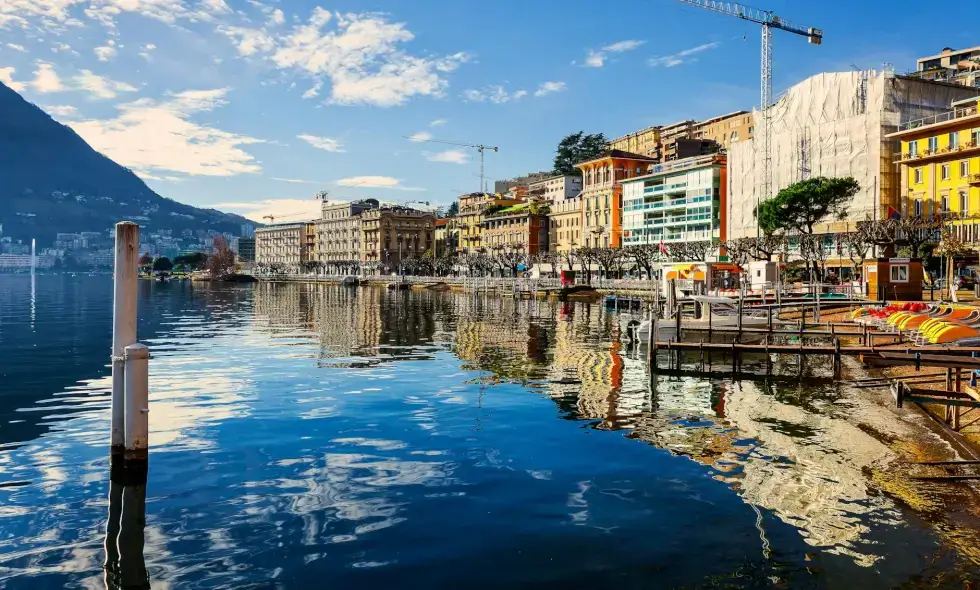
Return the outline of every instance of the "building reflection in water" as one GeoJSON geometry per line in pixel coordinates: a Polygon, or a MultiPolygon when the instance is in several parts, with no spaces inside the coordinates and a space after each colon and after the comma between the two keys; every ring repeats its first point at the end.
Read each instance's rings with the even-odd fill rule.
{"type": "Polygon", "coordinates": [[[119,457],[113,457],[110,476],[108,518],[104,543],[105,556],[104,569],[104,581],[106,590],[141,590],[151,588],[144,558],[144,539],[147,466],[146,462],[125,462],[119,457]]]}
{"type": "Polygon", "coordinates": [[[317,338],[322,366],[357,366],[430,357],[440,351],[450,351],[463,362],[463,368],[484,373],[478,378],[488,385],[506,382],[519,383],[551,398],[565,418],[592,421],[595,428],[628,431],[628,436],[691,459],[712,470],[714,477],[739,492],[746,501],[797,528],[808,544],[848,557],[867,567],[879,559],[872,542],[865,539],[868,521],[897,522],[895,504],[870,492],[863,470],[892,453],[887,447],[844,421],[821,413],[820,404],[795,404],[793,396],[777,396],[750,383],[659,377],[652,391],[644,350],[626,350],[621,343],[620,317],[595,305],[479,296],[464,293],[392,292],[375,288],[355,289],[296,284],[260,285],[256,287],[255,308],[257,318],[278,338],[317,338]]]}

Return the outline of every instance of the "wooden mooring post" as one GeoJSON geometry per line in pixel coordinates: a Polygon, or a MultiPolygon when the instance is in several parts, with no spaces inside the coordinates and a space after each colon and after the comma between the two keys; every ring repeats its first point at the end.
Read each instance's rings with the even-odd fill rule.
{"type": "Polygon", "coordinates": [[[112,378],[110,451],[114,455],[126,454],[126,458],[145,460],[146,456],[148,433],[148,365],[149,353],[147,347],[137,343],[137,324],[139,237],[139,226],[131,222],[120,222],[115,225],[114,292],[112,352],[112,378]]]}

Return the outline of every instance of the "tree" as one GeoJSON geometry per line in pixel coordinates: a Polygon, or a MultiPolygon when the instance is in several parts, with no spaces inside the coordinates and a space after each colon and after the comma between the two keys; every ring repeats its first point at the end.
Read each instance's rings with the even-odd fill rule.
{"type": "Polygon", "coordinates": [[[938,246],[935,249],[935,254],[946,259],[946,286],[949,290],[952,301],[957,302],[955,280],[955,258],[968,254],[971,250],[969,246],[955,234],[947,229],[943,229],[941,233],[941,239],[938,246]]]}
{"type": "Polygon", "coordinates": [[[153,263],[152,270],[156,272],[170,272],[173,268],[173,264],[169,258],[165,257],[158,257],[153,263]]]}
{"type": "Polygon", "coordinates": [[[606,141],[603,133],[586,135],[583,130],[563,138],[557,146],[554,162],[554,174],[559,175],[581,175],[581,171],[575,168],[575,164],[593,159],[606,150],[606,141]]]}
{"type": "Polygon", "coordinates": [[[638,269],[644,270],[648,279],[652,279],[653,275],[654,263],[662,260],[663,256],[658,244],[643,244],[639,245],[629,246],[624,249],[624,256],[632,260],[638,269]]]}
{"type": "Polygon", "coordinates": [[[148,272],[153,264],[153,257],[148,253],[143,253],[139,260],[139,265],[140,269],[144,272],[148,272]]]}
{"type": "Polygon", "coordinates": [[[182,265],[194,270],[201,270],[205,265],[208,256],[202,252],[195,252],[190,254],[182,255],[177,256],[173,261],[175,265],[182,265]]]}
{"type": "Polygon", "coordinates": [[[618,271],[623,259],[623,251],[618,248],[596,248],[594,252],[596,262],[602,270],[604,278],[609,278],[610,271],[615,268],[618,271]]]}
{"type": "Polygon", "coordinates": [[[230,248],[226,239],[222,236],[214,237],[213,246],[213,250],[208,259],[208,270],[210,271],[212,279],[222,279],[234,273],[235,267],[235,254],[230,248]]]}
{"type": "Polygon", "coordinates": [[[762,202],[758,211],[760,227],[767,234],[790,230],[805,234],[814,234],[814,226],[829,216],[833,216],[840,219],[846,215],[847,206],[860,189],[859,183],[853,177],[837,178],[816,177],[800,181],[780,190],[776,197],[762,202]]]}
{"type": "Polygon", "coordinates": [[[715,249],[715,245],[710,241],[696,241],[692,242],[675,242],[666,245],[671,260],[678,261],[705,261],[709,253],[715,249]]]}
{"type": "Polygon", "coordinates": [[[907,216],[896,220],[895,225],[897,232],[895,243],[908,247],[911,258],[920,258],[923,254],[923,246],[938,241],[940,232],[940,224],[936,218],[919,216],[907,216]]]}
{"type": "Polygon", "coordinates": [[[459,205],[458,201],[453,201],[449,206],[445,214],[446,217],[454,217],[458,215],[459,211],[459,205]]]}

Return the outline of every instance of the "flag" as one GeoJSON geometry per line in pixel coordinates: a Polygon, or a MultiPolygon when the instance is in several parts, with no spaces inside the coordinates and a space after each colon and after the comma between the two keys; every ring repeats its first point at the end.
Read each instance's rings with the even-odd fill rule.
{"type": "Polygon", "coordinates": [[[662,240],[661,240],[659,244],[659,249],[662,255],[663,254],[667,256],[668,252],[662,240]]]}
{"type": "Polygon", "coordinates": [[[901,218],[900,212],[893,207],[889,205],[887,209],[887,214],[890,219],[896,219],[896,220],[901,218]]]}

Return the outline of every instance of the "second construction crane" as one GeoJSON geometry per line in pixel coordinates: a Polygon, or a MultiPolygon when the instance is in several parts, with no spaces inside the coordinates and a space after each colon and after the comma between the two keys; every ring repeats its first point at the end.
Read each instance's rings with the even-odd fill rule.
{"type": "Polygon", "coordinates": [[[486,187],[484,169],[484,155],[485,151],[490,150],[494,152],[499,152],[499,147],[480,144],[473,144],[433,139],[417,139],[406,135],[406,139],[419,142],[433,143],[437,143],[456,146],[473,148],[477,149],[480,155],[480,191],[486,192],[486,187]]]}
{"type": "Polygon", "coordinates": [[[752,8],[738,3],[716,0],[678,0],[679,2],[762,25],[761,90],[760,113],[763,119],[762,156],[763,162],[761,195],[758,202],[772,197],[772,179],[771,128],[768,110],[772,102],[772,52],[771,41],[772,29],[778,29],[806,37],[810,44],[822,45],[823,31],[816,28],[797,25],[776,15],[771,11],[752,8]]]}

